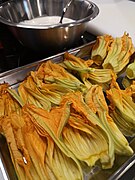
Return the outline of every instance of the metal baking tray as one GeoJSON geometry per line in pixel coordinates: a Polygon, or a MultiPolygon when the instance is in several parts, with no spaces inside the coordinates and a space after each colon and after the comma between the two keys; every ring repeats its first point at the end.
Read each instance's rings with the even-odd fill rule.
{"type": "MultiPolygon", "coordinates": [[[[94,180],[115,180],[119,179],[124,176],[124,174],[128,172],[130,168],[134,167],[135,165],[135,153],[133,155],[131,156],[116,156],[115,160],[114,165],[111,169],[105,170],[102,169],[97,165],[90,170],[86,175],[85,173],[84,179],[87,180],[91,179],[94,180]]],[[[16,89],[21,81],[23,81],[30,71],[36,70],[40,64],[46,61],[51,59],[53,62],[58,63],[64,60],[63,59],[64,52],[63,52],[56,55],[49,57],[21,67],[5,72],[0,74],[0,83],[6,82],[9,83],[12,88],[16,89]]],[[[17,177],[11,160],[10,155],[6,141],[7,140],[3,137],[5,136],[0,135],[0,164],[2,172],[3,175],[5,179],[10,180],[17,180],[17,177]]],[[[90,52],[90,50],[94,42],[90,42],[77,48],[69,50],[68,52],[82,58],[87,58],[90,52]]],[[[134,151],[135,152],[135,142],[135,137],[127,137],[128,140],[130,145],[134,151]]]]}

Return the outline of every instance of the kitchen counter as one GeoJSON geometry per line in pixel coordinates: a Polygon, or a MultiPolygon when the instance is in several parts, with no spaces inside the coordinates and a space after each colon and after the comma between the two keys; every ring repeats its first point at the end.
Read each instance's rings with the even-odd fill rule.
{"type": "Polygon", "coordinates": [[[89,24],[87,30],[89,32],[96,35],[110,34],[111,35],[114,37],[121,37],[124,33],[125,32],[129,33],[133,41],[133,42],[135,46],[135,20],[134,22],[135,14],[135,0],[93,0],[94,3],[98,6],[100,11],[98,16],[96,18],[89,22],[89,24]]]}

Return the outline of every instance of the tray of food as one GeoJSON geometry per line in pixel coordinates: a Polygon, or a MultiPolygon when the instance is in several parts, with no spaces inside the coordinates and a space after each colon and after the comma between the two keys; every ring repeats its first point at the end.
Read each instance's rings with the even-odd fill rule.
{"type": "Polygon", "coordinates": [[[129,168],[135,164],[135,85],[134,81],[135,75],[134,55],[135,51],[132,40],[126,32],[122,37],[114,38],[110,35],[98,36],[96,41],[86,44],[82,46],[33,63],[4,73],[0,74],[0,150],[0,156],[3,173],[9,179],[26,179],[39,180],[58,179],[73,180],[78,179],[83,180],[96,179],[115,179],[119,179],[129,168]]]}

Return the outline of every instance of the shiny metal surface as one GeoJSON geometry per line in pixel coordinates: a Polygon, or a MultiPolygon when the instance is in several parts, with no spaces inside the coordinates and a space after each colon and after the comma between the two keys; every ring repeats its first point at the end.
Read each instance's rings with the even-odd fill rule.
{"type": "MultiPolygon", "coordinates": [[[[135,137],[127,137],[128,141],[134,152],[133,156],[122,156],[118,155],[115,160],[114,165],[111,169],[104,169],[104,170],[98,165],[97,165],[87,172],[87,175],[84,171],[84,180],[117,180],[123,176],[123,180],[129,178],[125,178],[125,173],[129,171],[129,169],[135,165],[135,141],[135,137]]],[[[0,83],[6,82],[10,84],[13,89],[19,88],[18,87],[19,83],[23,81],[28,75],[30,71],[33,71],[37,69],[39,65],[45,61],[50,60],[51,60],[56,63],[59,63],[63,61],[64,57],[64,52],[53,56],[49,57],[21,67],[0,74],[0,83]]],[[[17,180],[15,172],[10,156],[5,138],[1,135],[0,136],[0,156],[1,154],[0,159],[2,156],[3,169],[5,169],[5,173],[10,177],[10,180],[17,180]]],[[[73,49],[69,51],[68,52],[82,58],[84,57],[88,57],[90,50],[93,45],[93,41],[89,43],[84,45],[80,47],[73,49]]]]}
{"type": "Polygon", "coordinates": [[[50,50],[56,52],[66,49],[70,48],[73,44],[77,42],[86,29],[87,23],[93,19],[97,16],[99,12],[99,8],[92,2],[88,0],[74,0],[71,5],[66,12],[65,17],[75,20],[76,21],[72,23],[62,24],[57,24],[48,26],[42,25],[33,25],[19,24],[19,22],[32,19],[37,17],[46,16],[61,16],[63,9],[69,0],[10,0],[0,6],[0,21],[8,26],[8,27],[19,41],[26,46],[35,50],[42,51],[50,50]]]}
{"type": "Polygon", "coordinates": [[[74,0],[70,0],[67,5],[63,8],[62,14],[60,20],[59,24],[60,23],[62,23],[62,21],[67,10],[70,6],[71,4],[74,0]]]}

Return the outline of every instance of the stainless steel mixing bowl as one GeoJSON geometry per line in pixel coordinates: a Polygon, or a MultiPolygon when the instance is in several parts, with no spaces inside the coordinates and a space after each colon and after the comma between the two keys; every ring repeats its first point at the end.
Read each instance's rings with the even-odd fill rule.
{"type": "Polygon", "coordinates": [[[87,27],[87,23],[93,19],[97,16],[99,12],[99,8],[92,2],[88,0],[74,0],[66,12],[64,17],[69,18],[75,20],[75,22],[63,24],[58,24],[56,21],[56,24],[48,26],[49,25],[34,25],[20,24],[21,21],[28,20],[39,17],[46,16],[61,16],[63,8],[67,4],[69,0],[10,0],[0,5],[0,22],[7,25],[14,35],[23,45],[28,47],[37,51],[54,51],[58,52],[69,48],[73,46],[73,44],[77,42],[83,34],[87,27]]]}

